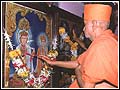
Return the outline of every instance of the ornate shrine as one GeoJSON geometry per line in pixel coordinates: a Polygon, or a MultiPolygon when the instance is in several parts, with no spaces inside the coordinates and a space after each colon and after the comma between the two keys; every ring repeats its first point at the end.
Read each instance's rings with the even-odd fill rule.
{"type": "Polygon", "coordinates": [[[3,22],[4,20],[3,27],[3,50],[4,54],[3,59],[4,64],[3,67],[3,80],[4,78],[3,87],[10,88],[53,88],[60,87],[64,84],[67,84],[66,85],[71,83],[75,77],[74,76],[74,71],[69,70],[62,68],[60,68],[52,67],[47,64],[41,60],[39,59],[39,55],[46,55],[53,59],[54,60],[75,60],[80,53],[84,51],[80,47],[78,43],[72,38],[72,34],[68,34],[73,32],[72,31],[72,27],[73,25],[77,25],[79,29],[79,35],[82,31],[83,26],[83,22],[81,18],[67,12],[54,6],[49,7],[47,4],[40,2],[42,3],[33,2],[35,3],[27,3],[23,2],[13,3],[5,2],[7,3],[3,3],[3,22]],[[67,27],[70,27],[68,31],[66,28],[62,28],[66,30],[60,30],[60,24],[64,21],[68,23],[67,27]],[[62,79],[66,77],[66,78],[69,82],[64,82],[61,84],[62,79]]]}

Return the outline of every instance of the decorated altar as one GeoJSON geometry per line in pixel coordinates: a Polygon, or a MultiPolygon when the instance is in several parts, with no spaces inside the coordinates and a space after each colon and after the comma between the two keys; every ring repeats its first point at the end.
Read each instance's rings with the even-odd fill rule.
{"type": "MultiPolygon", "coordinates": [[[[64,68],[61,68],[48,65],[48,64],[39,58],[40,55],[44,55],[48,56],[52,60],[62,60],[64,61],[75,60],[82,51],[78,42],[73,39],[72,37],[76,36],[76,35],[81,33],[82,27],[83,26],[82,19],[75,16],[67,12],[57,8],[53,6],[49,7],[45,3],[39,2],[40,3],[34,2],[29,2],[31,3],[25,2],[20,2],[14,3],[10,2],[6,2],[3,6],[4,6],[4,11],[3,15],[4,17],[4,21],[2,29],[3,37],[3,70],[3,84],[5,88],[54,88],[62,87],[64,84],[68,86],[72,81],[76,78],[73,70],[68,70],[64,68]],[[72,31],[72,28],[75,24],[75,27],[81,29],[81,30],[76,29],[77,33],[72,31]],[[69,23],[62,27],[61,23],[65,23],[63,22],[69,23]],[[65,28],[67,27],[71,27],[69,29],[65,28]],[[63,79],[66,78],[66,80],[63,79]],[[62,15],[65,14],[64,16],[62,15]]],[[[78,38],[80,38],[79,35],[78,38]]]]}

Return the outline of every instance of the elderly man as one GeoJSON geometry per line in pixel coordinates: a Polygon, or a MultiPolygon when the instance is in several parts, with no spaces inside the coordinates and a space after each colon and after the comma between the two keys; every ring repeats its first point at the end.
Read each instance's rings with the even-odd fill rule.
{"type": "Polygon", "coordinates": [[[107,5],[99,4],[86,4],[84,7],[84,21],[85,25],[84,30],[85,36],[91,40],[92,42],[88,49],[82,54],[80,55],[76,61],[63,62],[59,61],[51,61],[48,57],[44,56],[41,56],[41,58],[49,64],[51,65],[55,65],[61,67],[70,68],[74,68],[77,78],[74,83],[70,85],[70,88],[113,88],[118,87],[118,45],[117,38],[112,32],[110,29],[108,29],[110,21],[110,18],[112,10],[111,6],[107,5]]]}

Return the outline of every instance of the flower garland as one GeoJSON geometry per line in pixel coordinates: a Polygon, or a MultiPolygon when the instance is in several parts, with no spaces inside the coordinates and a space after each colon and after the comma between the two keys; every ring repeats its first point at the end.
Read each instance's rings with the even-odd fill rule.
{"type": "Polygon", "coordinates": [[[13,50],[9,52],[9,55],[12,61],[13,65],[15,69],[15,71],[19,77],[21,77],[23,79],[27,86],[28,87],[40,88],[44,87],[47,82],[49,78],[51,73],[52,73],[51,70],[49,70],[45,68],[44,67],[41,71],[41,74],[37,77],[35,77],[33,73],[32,74],[23,62],[22,58],[21,57],[21,51],[18,49],[15,50],[13,50]]]}
{"type": "Polygon", "coordinates": [[[57,44],[58,46],[57,41],[57,36],[55,36],[52,42],[52,48],[48,53],[48,57],[50,57],[52,59],[56,59],[56,58],[58,55],[58,51],[56,50],[57,48],[57,44]]]}
{"type": "Polygon", "coordinates": [[[59,27],[59,33],[62,39],[66,42],[71,46],[71,50],[70,50],[72,54],[72,56],[71,60],[74,60],[77,56],[77,52],[78,46],[77,48],[78,44],[77,42],[73,43],[70,39],[70,38],[66,32],[64,27],[59,27]]]}
{"type": "Polygon", "coordinates": [[[51,73],[52,73],[51,70],[52,69],[47,68],[47,66],[41,70],[41,74],[37,77],[35,77],[33,73],[30,72],[26,65],[27,64],[24,64],[23,58],[22,58],[20,49],[17,49],[13,50],[13,48],[9,35],[8,35],[6,30],[4,28],[5,33],[4,34],[6,43],[8,44],[8,48],[10,49],[9,54],[9,56],[12,61],[12,63],[15,69],[15,73],[24,81],[27,86],[25,87],[29,87],[40,88],[45,87],[46,82],[47,83],[51,73]]]}

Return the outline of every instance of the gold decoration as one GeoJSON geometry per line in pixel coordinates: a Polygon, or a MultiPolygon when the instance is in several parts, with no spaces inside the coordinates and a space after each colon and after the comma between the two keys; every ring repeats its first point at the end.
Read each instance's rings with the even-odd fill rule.
{"type": "Polygon", "coordinates": [[[52,26],[51,28],[52,24],[52,21],[51,23],[52,19],[49,17],[46,16],[44,17],[47,23],[46,28],[46,33],[50,41],[52,40],[52,26]]]}
{"type": "Polygon", "coordinates": [[[18,26],[20,30],[29,30],[30,29],[30,25],[28,20],[25,18],[23,18],[19,20],[19,22],[18,26]]]}
{"type": "Polygon", "coordinates": [[[41,22],[42,20],[43,22],[43,18],[46,18],[44,17],[46,16],[41,13],[36,12],[36,13],[38,16],[41,22]]]}
{"type": "Polygon", "coordinates": [[[4,82],[5,87],[8,87],[9,83],[9,73],[10,69],[9,66],[10,60],[8,50],[6,47],[5,50],[6,48],[5,53],[6,53],[4,61],[5,62],[4,65],[5,70],[4,74],[5,80],[5,84],[4,82]]]}
{"type": "Polygon", "coordinates": [[[6,10],[5,14],[6,14],[5,20],[6,22],[5,27],[9,35],[12,36],[13,33],[16,29],[16,14],[19,12],[21,12],[21,16],[23,16],[23,17],[27,14],[29,10],[23,7],[18,7],[18,5],[15,5],[17,4],[7,2],[6,5],[6,10]]]}

